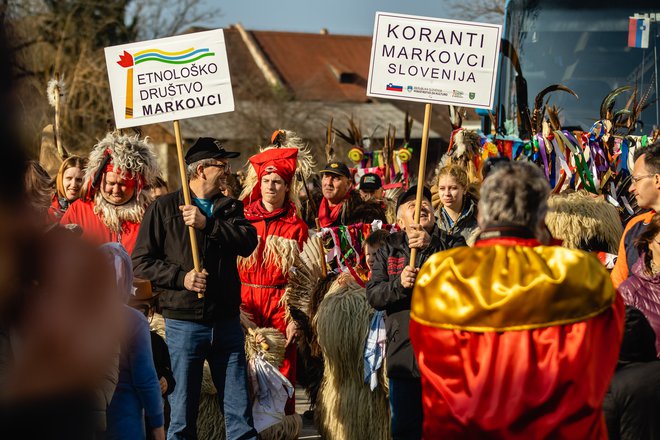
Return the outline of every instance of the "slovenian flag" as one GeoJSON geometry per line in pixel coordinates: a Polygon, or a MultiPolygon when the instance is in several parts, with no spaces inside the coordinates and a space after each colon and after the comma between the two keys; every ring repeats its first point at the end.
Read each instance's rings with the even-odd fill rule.
{"type": "Polygon", "coordinates": [[[631,47],[644,48],[648,48],[650,29],[650,20],[647,18],[629,18],[629,25],[628,46],[631,47]]]}

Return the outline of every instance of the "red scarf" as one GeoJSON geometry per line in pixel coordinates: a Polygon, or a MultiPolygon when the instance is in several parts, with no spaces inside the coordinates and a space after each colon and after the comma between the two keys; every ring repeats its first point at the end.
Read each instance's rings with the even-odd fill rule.
{"type": "Polygon", "coordinates": [[[282,207],[270,212],[263,206],[260,199],[251,203],[245,207],[244,213],[245,217],[248,221],[253,221],[264,220],[284,216],[287,212],[287,211],[295,213],[295,207],[292,202],[284,203],[283,207],[282,207]]]}
{"type": "Polygon", "coordinates": [[[338,218],[342,208],[344,201],[331,208],[327,199],[324,197],[320,203],[319,212],[319,222],[321,227],[330,227],[338,218]]]}

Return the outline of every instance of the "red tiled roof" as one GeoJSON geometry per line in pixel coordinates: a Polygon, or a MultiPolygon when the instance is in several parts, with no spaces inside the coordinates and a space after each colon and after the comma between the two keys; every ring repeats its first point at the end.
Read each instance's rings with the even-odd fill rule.
{"type": "Polygon", "coordinates": [[[266,94],[270,94],[270,87],[242,39],[238,31],[234,28],[225,28],[224,34],[227,50],[228,61],[235,99],[254,99],[266,94]]]}
{"type": "Polygon", "coordinates": [[[250,31],[268,59],[297,100],[347,102],[365,102],[369,100],[365,93],[368,74],[372,37],[323,34],[313,34],[286,32],[250,31]],[[346,82],[340,82],[338,76],[343,74],[346,82]]]}

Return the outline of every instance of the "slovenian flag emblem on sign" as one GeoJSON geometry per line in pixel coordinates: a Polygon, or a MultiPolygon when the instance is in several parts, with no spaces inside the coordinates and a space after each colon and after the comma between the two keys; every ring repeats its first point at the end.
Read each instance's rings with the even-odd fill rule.
{"type": "Polygon", "coordinates": [[[629,26],[628,45],[629,47],[644,48],[648,48],[650,29],[650,20],[647,18],[629,18],[629,26]]]}

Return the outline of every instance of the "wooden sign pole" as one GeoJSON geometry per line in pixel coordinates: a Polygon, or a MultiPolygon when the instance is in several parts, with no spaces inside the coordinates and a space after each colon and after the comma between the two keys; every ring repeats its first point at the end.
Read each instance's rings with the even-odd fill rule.
{"type": "MultiPolygon", "coordinates": [[[[323,277],[327,277],[327,268],[325,258],[325,250],[322,237],[319,237],[318,242],[319,249],[321,258],[320,257],[320,261],[322,272],[323,277]]],[[[320,225],[319,218],[317,217],[316,216],[315,221],[317,229],[320,233],[322,229],[320,225]]]]}
{"type": "MultiPolygon", "coordinates": [[[[421,210],[421,203],[423,199],[423,192],[425,176],[425,172],[427,157],[428,143],[430,122],[432,106],[429,102],[425,106],[423,132],[419,166],[416,199],[414,217],[414,223],[419,225],[421,210]]],[[[410,259],[409,266],[416,268],[416,259],[417,249],[415,248],[410,250],[410,259]]]]}
{"type": "MultiPolygon", "coordinates": [[[[189,187],[186,172],[186,167],[184,157],[179,121],[175,120],[173,122],[177,148],[178,163],[179,167],[184,201],[186,205],[192,205],[189,187]]],[[[202,271],[196,237],[195,228],[192,226],[188,226],[189,233],[192,251],[192,255],[194,264],[194,268],[197,273],[202,271]]],[[[198,292],[198,298],[203,298],[205,294],[198,292]]]]}

